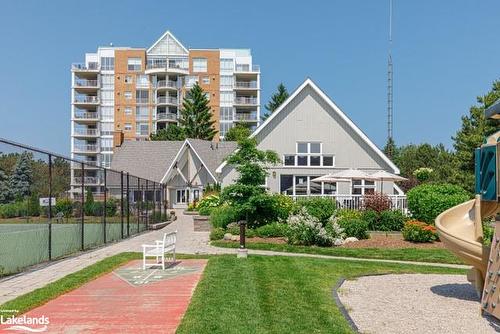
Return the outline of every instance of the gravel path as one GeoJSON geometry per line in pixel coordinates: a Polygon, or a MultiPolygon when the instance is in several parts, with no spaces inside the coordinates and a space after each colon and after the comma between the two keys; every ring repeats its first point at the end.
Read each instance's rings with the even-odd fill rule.
{"type": "Polygon", "coordinates": [[[497,333],[500,329],[500,324],[491,318],[481,317],[479,299],[471,285],[466,280],[465,275],[406,274],[398,275],[367,276],[350,281],[345,281],[340,288],[338,293],[341,300],[361,333],[469,333],[497,333]]]}

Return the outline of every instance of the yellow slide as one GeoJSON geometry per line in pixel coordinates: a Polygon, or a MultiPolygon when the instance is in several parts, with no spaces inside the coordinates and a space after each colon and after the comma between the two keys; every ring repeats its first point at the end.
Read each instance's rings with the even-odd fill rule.
{"type": "Polygon", "coordinates": [[[490,248],[482,245],[482,218],[494,215],[497,211],[497,202],[487,202],[481,201],[478,195],[476,199],[463,203],[447,210],[440,214],[436,219],[435,223],[441,240],[447,248],[468,264],[473,266],[468,275],[468,279],[475,287],[479,294],[482,290],[487,269],[490,248]]]}

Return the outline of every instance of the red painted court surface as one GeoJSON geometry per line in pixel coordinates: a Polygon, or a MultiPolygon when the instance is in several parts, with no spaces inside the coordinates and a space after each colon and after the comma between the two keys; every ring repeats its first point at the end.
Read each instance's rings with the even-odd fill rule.
{"type": "MultiPolygon", "coordinates": [[[[50,323],[44,333],[174,333],[187,309],[195,288],[200,279],[206,264],[207,260],[181,260],[174,266],[165,270],[152,268],[142,271],[141,261],[134,261],[75,290],[59,297],[27,313],[27,317],[39,317],[43,315],[49,318],[50,323]]],[[[20,333],[20,331],[1,331],[9,326],[0,326],[0,332],[20,333]]]]}

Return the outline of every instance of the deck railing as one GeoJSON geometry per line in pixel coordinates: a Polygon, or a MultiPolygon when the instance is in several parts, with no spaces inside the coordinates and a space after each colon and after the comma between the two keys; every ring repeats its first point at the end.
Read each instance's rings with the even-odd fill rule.
{"type": "MultiPolygon", "coordinates": [[[[309,194],[311,195],[290,195],[293,199],[297,201],[320,197],[328,198],[335,202],[337,208],[356,210],[360,210],[364,209],[364,201],[365,197],[370,195],[341,195],[341,194],[323,195],[317,194],[319,195],[309,194]]],[[[400,211],[404,213],[408,211],[406,195],[387,195],[391,202],[391,209],[400,211]]]]}

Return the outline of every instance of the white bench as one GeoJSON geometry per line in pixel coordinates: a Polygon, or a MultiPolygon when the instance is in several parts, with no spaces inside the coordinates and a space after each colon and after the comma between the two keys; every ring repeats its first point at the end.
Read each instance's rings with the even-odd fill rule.
{"type": "Polygon", "coordinates": [[[177,231],[168,233],[164,233],[163,240],[156,240],[154,245],[148,244],[142,244],[143,252],[143,270],[145,270],[147,266],[154,266],[158,265],[161,260],[161,264],[163,271],[165,268],[165,253],[172,253],[172,261],[175,262],[176,238],[177,231]],[[153,257],[157,259],[155,263],[146,263],[146,259],[149,257],[153,257]]]}

